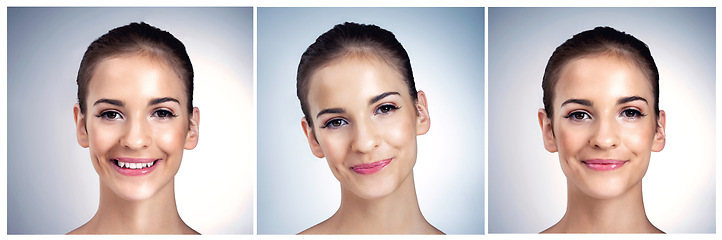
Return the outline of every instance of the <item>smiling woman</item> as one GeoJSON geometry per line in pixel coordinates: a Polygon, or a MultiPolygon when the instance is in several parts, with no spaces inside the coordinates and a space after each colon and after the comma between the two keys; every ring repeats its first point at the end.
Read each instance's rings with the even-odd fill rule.
{"type": "Polygon", "coordinates": [[[112,30],[91,43],[83,58],[78,74],[78,101],[73,108],[78,143],[89,150],[91,161],[100,179],[100,203],[95,216],[82,226],[69,233],[74,234],[102,233],[149,234],[198,234],[187,226],[180,217],[176,208],[174,186],[174,178],[179,169],[184,149],[194,149],[198,142],[199,110],[192,105],[193,83],[193,69],[183,44],[169,33],[144,23],[133,23],[112,30]]]}
{"type": "Polygon", "coordinates": [[[661,151],[665,144],[665,112],[659,109],[659,75],[649,50],[645,44],[632,36],[608,27],[599,27],[576,35],[557,48],[550,58],[543,78],[544,108],[538,110],[538,119],[541,127],[545,149],[550,152],[558,152],[561,168],[567,178],[567,211],[558,223],[544,231],[548,233],[573,232],[662,233],[647,219],[642,198],[642,179],[649,165],[651,153],[661,151]]]}
{"type": "Polygon", "coordinates": [[[326,158],[331,171],[341,185],[341,204],[335,214],[326,220],[302,232],[302,234],[355,233],[390,234],[394,233],[437,234],[443,233],[426,221],[420,210],[415,190],[413,170],[417,157],[417,145],[416,136],[425,134],[430,129],[430,119],[425,93],[421,91],[416,91],[408,55],[392,33],[376,26],[344,22],[319,37],[304,53],[298,68],[297,91],[304,115],[301,124],[313,154],[319,158],[326,158]]]}

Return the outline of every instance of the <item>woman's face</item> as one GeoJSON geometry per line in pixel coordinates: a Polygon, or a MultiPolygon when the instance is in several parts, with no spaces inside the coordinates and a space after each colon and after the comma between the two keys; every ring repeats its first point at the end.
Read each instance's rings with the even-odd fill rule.
{"type": "Polygon", "coordinates": [[[339,180],[344,191],[349,191],[364,199],[373,199],[383,197],[393,192],[405,181],[412,180],[412,170],[416,160],[417,149],[416,136],[428,132],[430,122],[424,93],[419,91],[417,104],[412,99],[400,74],[380,60],[372,56],[346,56],[318,70],[310,77],[308,103],[313,126],[303,119],[302,124],[313,153],[320,158],[325,157],[335,177],[339,180]]]}
{"type": "Polygon", "coordinates": [[[611,198],[620,195],[641,182],[649,163],[651,151],[661,151],[664,146],[665,113],[661,111],[657,119],[654,112],[654,98],[650,82],[634,63],[618,56],[604,55],[595,55],[581,58],[570,62],[561,70],[559,79],[555,87],[555,95],[553,100],[554,116],[547,116],[541,108],[539,114],[546,149],[551,152],[558,152],[562,169],[567,177],[570,186],[574,186],[590,197],[601,199],[611,198]]]}
{"type": "Polygon", "coordinates": [[[100,178],[101,185],[108,188],[117,195],[126,200],[141,200],[149,198],[161,190],[171,191],[173,179],[179,168],[184,149],[192,149],[196,146],[198,138],[198,109],[194,109],[193,117],[187,110],[187,99],[182,82],[171,68],[160,60],[140,55],[132,55],[105,59],[99,62],[89,83],[85,115],[81,114],[77,103],[74,110],[79,144],[84,147],[88,147],[93,165],[100,178]]]}

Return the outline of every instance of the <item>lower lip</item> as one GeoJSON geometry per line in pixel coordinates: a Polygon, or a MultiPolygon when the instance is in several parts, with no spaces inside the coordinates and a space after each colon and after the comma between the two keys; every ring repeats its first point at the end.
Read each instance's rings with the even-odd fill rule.
{"type": "Polygon", "coordinates": [[[377,172],[381,170],[387,166],[392,160],[393,159],[385,159],[387,160],[383,160],[367,164],[362,164],[356,165],[350,168],[354,171],[359,174],[365,175],[369,175],[377,172]]]}
{"type": "Polygon", "coordinates": [[[155,160],[155,163],[150,167],[140,169],[136,169],[124,168],[118,166],[115,162],[115,160],[111,160],[111,164],[115,169],[117,171],[121,174],[127,176],[140,176],[148,174],[153,171],[156,167],[157,165],[161,163],[161,159],[155,160]]]}
{"type": "Polygon", "coordinates": [[[599,171],[608,171],[617,169],[623,166],[627,161],[613,160],[598,160],[594,159],[596,160],[590,160],[582,161],[583,164],[588,168],[592,170],[599,171]]]}

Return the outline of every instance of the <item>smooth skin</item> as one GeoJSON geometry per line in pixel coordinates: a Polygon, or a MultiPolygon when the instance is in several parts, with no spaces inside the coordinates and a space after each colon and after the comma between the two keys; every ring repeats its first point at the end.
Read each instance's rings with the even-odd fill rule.
{"type": "Polygon", "coordinates": [[[571,61],[561,70],[553,101],[553,116],[548,116],[542,108],[538,113],[545,148],[550,152],[558,152],[561,167],[567,178],[568,197],[566,213],[558,223],[542,233],[663,233],[647,219],[642,198],[642,179],[645,174],[649,164],[651,152],[660,152],[665,146],[665,112],[660,110],[658,117],[654,112],[654,99],[651,83],[637,66],[626,58],[611,54],[600,54],[585,57],[571,61]],[[583,162],[592,159],[609,159],[626,161],[624,165],[617,169],[605,171],[596,171],[587,167],[583,162]]]}
{"type": "Polygon", "coordinates": [[[414,103],[400,74],[375,55],[352,54],[338,59],[318,70],[310,78],[308,100],[313,126],[303,117],[301,124],[313,154],[320,159],[325,157],[332,172],[341,184],[341,204],[336,213],[328,219],[302,232],[304,234],[443,234],[425,220],[419,208],[414,184],[413,173],[417,151],[416,136],[425,134],[430,129],[430,119],[425,95],[423,91],[415,93],[419,99],[414,103]],[[390,163],[380,171],[366,175],[360,174],[350,169],[355,165],[371,163],[391,158],[390,163]]]}
{"type": "Polygon", "coordinates": [[[77,103],[73,108],[78,143],[89,150],[92,163],[99,176],[100,184],[100,198],[98,210],[91,220],[84,225],[74,230],[69,234],[199,234],[183,222],[177,211],[174,190],[174,177],[179,169],[184,149],[194,149],[198,142],[199,120],[199,111],[197,107],[189,114],[187,107],[187,97],[181,80],[173,69],[160,59],[142,54],[109,58],[99,62],[93,76],[89,82],[86,114],[82,114],[77,103]],[[115,170],[113,158],[135,158],[158,159],[154,170],[148,174],[139,176],[125,176],[115,170]]]}

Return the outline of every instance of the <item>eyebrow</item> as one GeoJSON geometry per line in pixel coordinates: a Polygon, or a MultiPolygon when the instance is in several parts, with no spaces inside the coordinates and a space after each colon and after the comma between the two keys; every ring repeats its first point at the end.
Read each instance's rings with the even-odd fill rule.
{"type": "Polygon", "coordinates": [[[648,102],[645,98],[637,96],[632,96],[628,97],[620,98],[617,102],[617,104],[622,104],[634,101],[639,101],[637,100],[644,101],[645,103],[649,103],[648,102]]]}
{"type": "MultiPolygon", "coordinates": [[[[125,107],[123,102],[119,100],[102,98],[94,102],[93,106],[94,106],[101,103],[105,103],[121,107],[125,107]]],[[[166,102],[175,102],[179,104],[180,104],[180,101],[174,98],[169,97],[166,97],[162,98],[157,98],[150,100],[148,105],[154,105],[166,102]]]]}
{"type": "Polygon", "coordinates": [[[379,101],[384,98],[391,95],[400,95],[400,93],[396,92],[386,92],[381,94],[377,96],[376,96],[369,100],[369,105],[374,104],[374,103],[379,101]]]}
{"type": "Polygon", "coordinates": [[[94,102],[93,106],[94,106],[101,103],[105,103],[121,107],[125,106],[123,102],[119,100],[109,99],[102,98],[94,102]]]}
{"type": "Polygon", "coordinates": [[[563,106],[567,104],[574,103],[579,104],[585,106],[591,106],[593,105],[591,101],[590,100],[582,99],[569,99],[565,101],[560,105],[563,106]]]}
{"type": "Polygon", "coordinates": [[[175,102],[179,104],[180,104],[179,100],[178,100],[174,98],[168,97],[164,97],[162,98],[156,98],[149,101],[149,105],[154,105],[167,102],[175,102]]]}
{"type": "MultiPolygon", "coordinates": [[[[638,96],[631,96],[629,97],[624,97],[620,98],[617,102],[617,105],[623,104],[635,101],[644,101],[645,103],[649,103],[648,102],[645,98],[638,96]]],[[[585,106],[591,106],[593,105],[591,101],[584,99],[569,99],[560,105],[563,106],[570,103],[574,103],[579,104],[585,106]]]]}
{"type": "Polygon", "coordinates": [[[332,114],[345,113],[345,110],[341,108],[331,108],[329,109],[325,109],[321,111],[317,114],[317,118],[324,114],[332,114]]]}
{"type": "MultiPolygon", "coordinates": [[[[325,109],[320,111],[317,115],[317,118],[324,114],[341,114],[347,112],[343,109],[341,108],[328,108],[330,109],[325,109]]],[[[369,105],[373,104],[391,95],[400,95],[400,93],[396,92],[386,92],[374,97],[369,100],[369,105]]]]}

